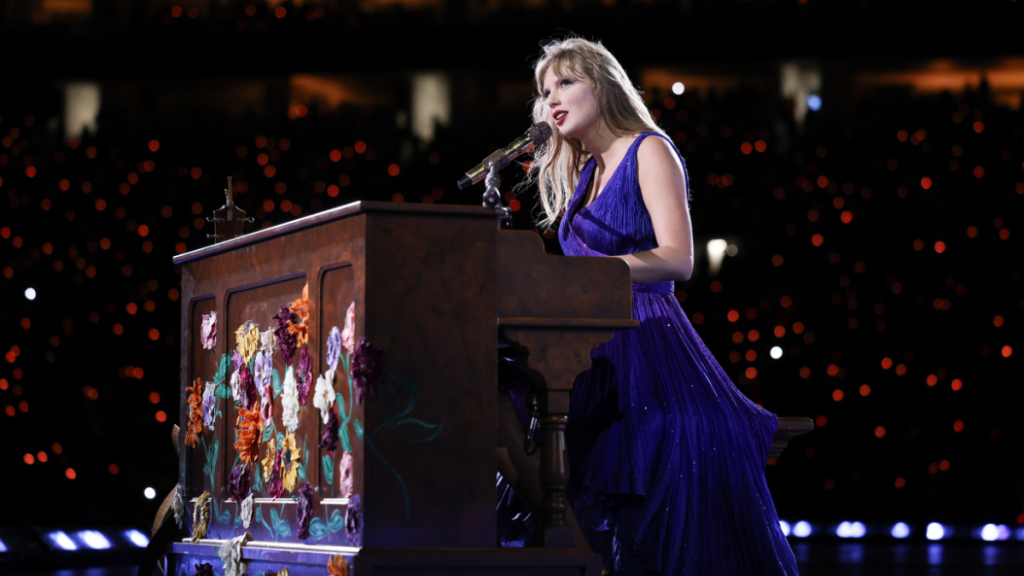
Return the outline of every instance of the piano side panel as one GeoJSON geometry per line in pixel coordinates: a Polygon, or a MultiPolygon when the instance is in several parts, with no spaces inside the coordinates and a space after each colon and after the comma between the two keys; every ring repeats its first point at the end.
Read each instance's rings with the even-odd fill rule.
{"type": "MultiPolygon", "coordinates": [[[[186,498],[193,499],[219,485],[223,482],[224,472],[222,463],[214,462],[212,469],[207,469],[206,452],[215,445],[222,446],[225,429],[222,419],[218,419],[214,431],[209,430],[204,424],[199,442],[194,447],[185,450],[186,498]]],[[[189,329],[193,337],[189,343],[190,363],[188,386],[193,386],[196,379],[201,379],[197,391],[201,398],[205,390],[205,383],[212,380],[216,369],[219,355],[217,350],[205,350],[202,345],[200,336],[203,316],[216,310],[216,301],[212,295],[207,294],[194,299],[191,304],[189,318],[189,329]]],[[[188,400],[190,394],[186,392],[182,396],[184,415],[181,422],[188,423],[191,410],[188,400]]],[[[186,426],[181,433],[184,439],[187,432],[186,426]]]]}
{"type": "Polygon", "coordinates": [[[541,238],[535,232],[503,230],[498,233],[499,317],[618,319],[632,319],[631,296],[631,275],[627,264],[618,258],[592,257],[560,257],[546,254],[541,238]]]}
{"type": "Polygon", "coordinates": [[[364,547],[493,547],[497,539],[494,494],[496,425],[496,222],[490,219],[449,217],[422,218],[391,214],[376,216],[367,223],[367,280],[365,332],[369,339],[386,351],[388,371],[409,382],[392,388],[398,391],[396,405],[405,410],[416,393],[419,402],[403,417],[443,427],[435,439],[419,442],[433,431],[412,421],[396,426],[385,410],[389,394],[380,390],[366,400],[365,519],[364,547]]]}

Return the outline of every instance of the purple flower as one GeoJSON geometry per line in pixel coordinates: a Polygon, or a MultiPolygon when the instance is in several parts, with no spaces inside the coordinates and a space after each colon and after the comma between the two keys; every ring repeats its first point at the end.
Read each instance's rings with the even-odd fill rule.
{"type": "Polygon", "coordinates": [[[202,397],[202,407],[204,424],[209,430],[213,431],[215,424],[217,409],[217,401],[215,391],[215,385],[208,381],[205,386],[205,390],[202,397]]]}
{"type": "Polygon", "coordinates": [[[299,498],[297,510],[298,538],[304,540],[309,537],[309,533],[308,529],[313,515],[313,490],[311,485],[307,482],[299,491],[299,498]]]}
{"type": "Polygon", "coordinates": [[[284,305],[279,308],[279,313],[273,317],[276,321],[276,326],[274,332],[277,338],[282,357],[286,365],[290,364],[296,348],[297,342],[296,336],[290,333],[288,329],[288,324],[291,320],[297,322],[298,318],[290,310],[288,305],[284,305]]]}
{"type": "Polygon", "coordinates": [[[242,398],[242,405],[250,409],[252,408],[260,394],[255,384],[252,373],[249,370],[248,366],[243,364],[239,372],[239,383],[240,395],[242,398]]]}
{"type": "Polygon", "coordinates": [[[195,567],[195,576],[214,576],[212,564],[208,563],[199,563],[194,565],[195,567]]]}
{"type": "Polygon", "coordinates": [[[244,363],[244,359],[240,353],[236,350],[232,350],[232,356],[233,370],[237,372],[244,363]]]}
{"type": "Polygon", "coordinates": [[[329,414],[328,422],[325,429],[322,434],[321,439],[318,446],[327,450],[333,452],[337,449],[338,439],[339,422],[335,411],[332,409],[329,414]]]}
{"type": "Polygon", "coordinates": [[[272,382],[272,376],[273,364],[272,355],[262,352],[257,352],[255,356],[254,371],[255,382],[258,387],[271,386],[272,382]]]}
{"type": "Polygon", "coordinates": [[[200,337],[203,348],[208,350],[216,348],[216,329],[217,315],[215,311],[208,315],[204,314],[202,317],[202,324],[200,333],[200,337]]]}
{"type": "Polygon", "coordinates": [[[345,521],[346,534],[350,542],[353,546],[361,546],[361,532],[363,527],[363,523],[361,515],[361,502],[359,494],[354,494],[349,498],[346,512],[345,521]]]}
{"type": "Polygon", "coordinates": [[[251,490],[252,481],[250,472],[247,466],[237,465],[232,470],[227,490],[236,503],[241,503],[249,494],[251,490]]]}
{"type": "Polygon", "coordinates": [[[273,423],[273,410],[274,406],[272,386],[268,384],[259,388],[261,397],[260,412],[264,426],[271,426],[273,423]]]}
{"type": "Polygon", "coordinates": [[[327,362],[331,370],[336,370],[341,352],[342,339],[340,330],[336,326],[331,329],[327,343],[327,362]]]}
{"type": "Polygon", "coordinates": [[[296,375],[297,388],[300,405],[305,405],[313,382],[312,375],[312,359],[307,350],[307,348],[303,348],[299,354],[298,369],[296,375]]]}
{"type": "Polygon", "coordinates": [[[354,484],[354,460],[351,452],[344,452],[339,465],[340,478],[339,483],[340,492],[341,497],[348,497],[352,495],[354,484]]]}
{"type": "Polygon", "coordinates": [[[364,394],[371,394],[375,391],[376,385],[386,378],[386,370],[384,352],[364,337],[361,337],[357,345],[351,361],[350,376],[356,391],[356,402],[361,404],[364,394]]]}
{"type": "Polygon", "coordinates": [[[268,484],[268,491],[271,498],[282,498],[285,494],[285,490],[283,486],[283,481],[280,473],[279,468],[275,467],[275,469],[268,484]]]}

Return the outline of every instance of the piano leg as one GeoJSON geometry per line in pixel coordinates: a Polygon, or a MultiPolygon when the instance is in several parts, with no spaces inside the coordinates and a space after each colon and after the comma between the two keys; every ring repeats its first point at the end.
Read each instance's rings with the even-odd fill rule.
{"type": "Polygon", "coordinates": [[[540,481],[544,492],[543,513],[544,539],[545,547],[573,547],[575,538],[574,530],[568,523],[569,504],[565,492],[568,486],[570,474],[567,457],[565,433],[568,422],[568,393],[547,391],[544,395],[548,397],[548,412],[541,419],[544,440],[540,471],[540,481]],[[551,402],[553,396],[564,396],[565,412],[561,411],[558,406],[559,402],[551,402]]]}

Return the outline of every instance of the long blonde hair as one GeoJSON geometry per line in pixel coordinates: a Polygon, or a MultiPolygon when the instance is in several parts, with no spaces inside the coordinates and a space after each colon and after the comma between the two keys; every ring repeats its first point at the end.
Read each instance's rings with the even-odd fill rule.
{"type": "MultiPolygon", "coordinates": [[[[619,62],[600,42],[592,42],[581,38],[572,37],[560,40],[552,40],[542,46],[542,55],[534,66],[537,95],[534,101],[532,116],[534,122],[550,121],[550,115],[544,99],[542,81],[550,68],[559,76],[568,75],[589,85],[594,92],[600,112],[600,119],[616,137],[645,132],[665,133],[654,121],[638,89],[633,85],[619,62]]],[[[526,187],[536,180],[543,214],[538,220],[537,225],[545,230],[552,229],[568,205],[585,163],[591,155],[579,139],[562,137],[556,128],[547,144],[535,150],[526,179],[520,186],[526,187]]]]}

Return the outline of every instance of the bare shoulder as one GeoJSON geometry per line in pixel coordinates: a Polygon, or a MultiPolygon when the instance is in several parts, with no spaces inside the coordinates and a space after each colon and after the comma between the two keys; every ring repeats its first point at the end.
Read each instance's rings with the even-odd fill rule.
{"type": "Polygon", "coordinates": [[[651,168],[657,172],[675,169],[682,173],[682,165],[678,156],[671,144],[664,138],[654,135],[649,135],[642,140],[637,150],[637,158],[640,169],[651,168]]]}

